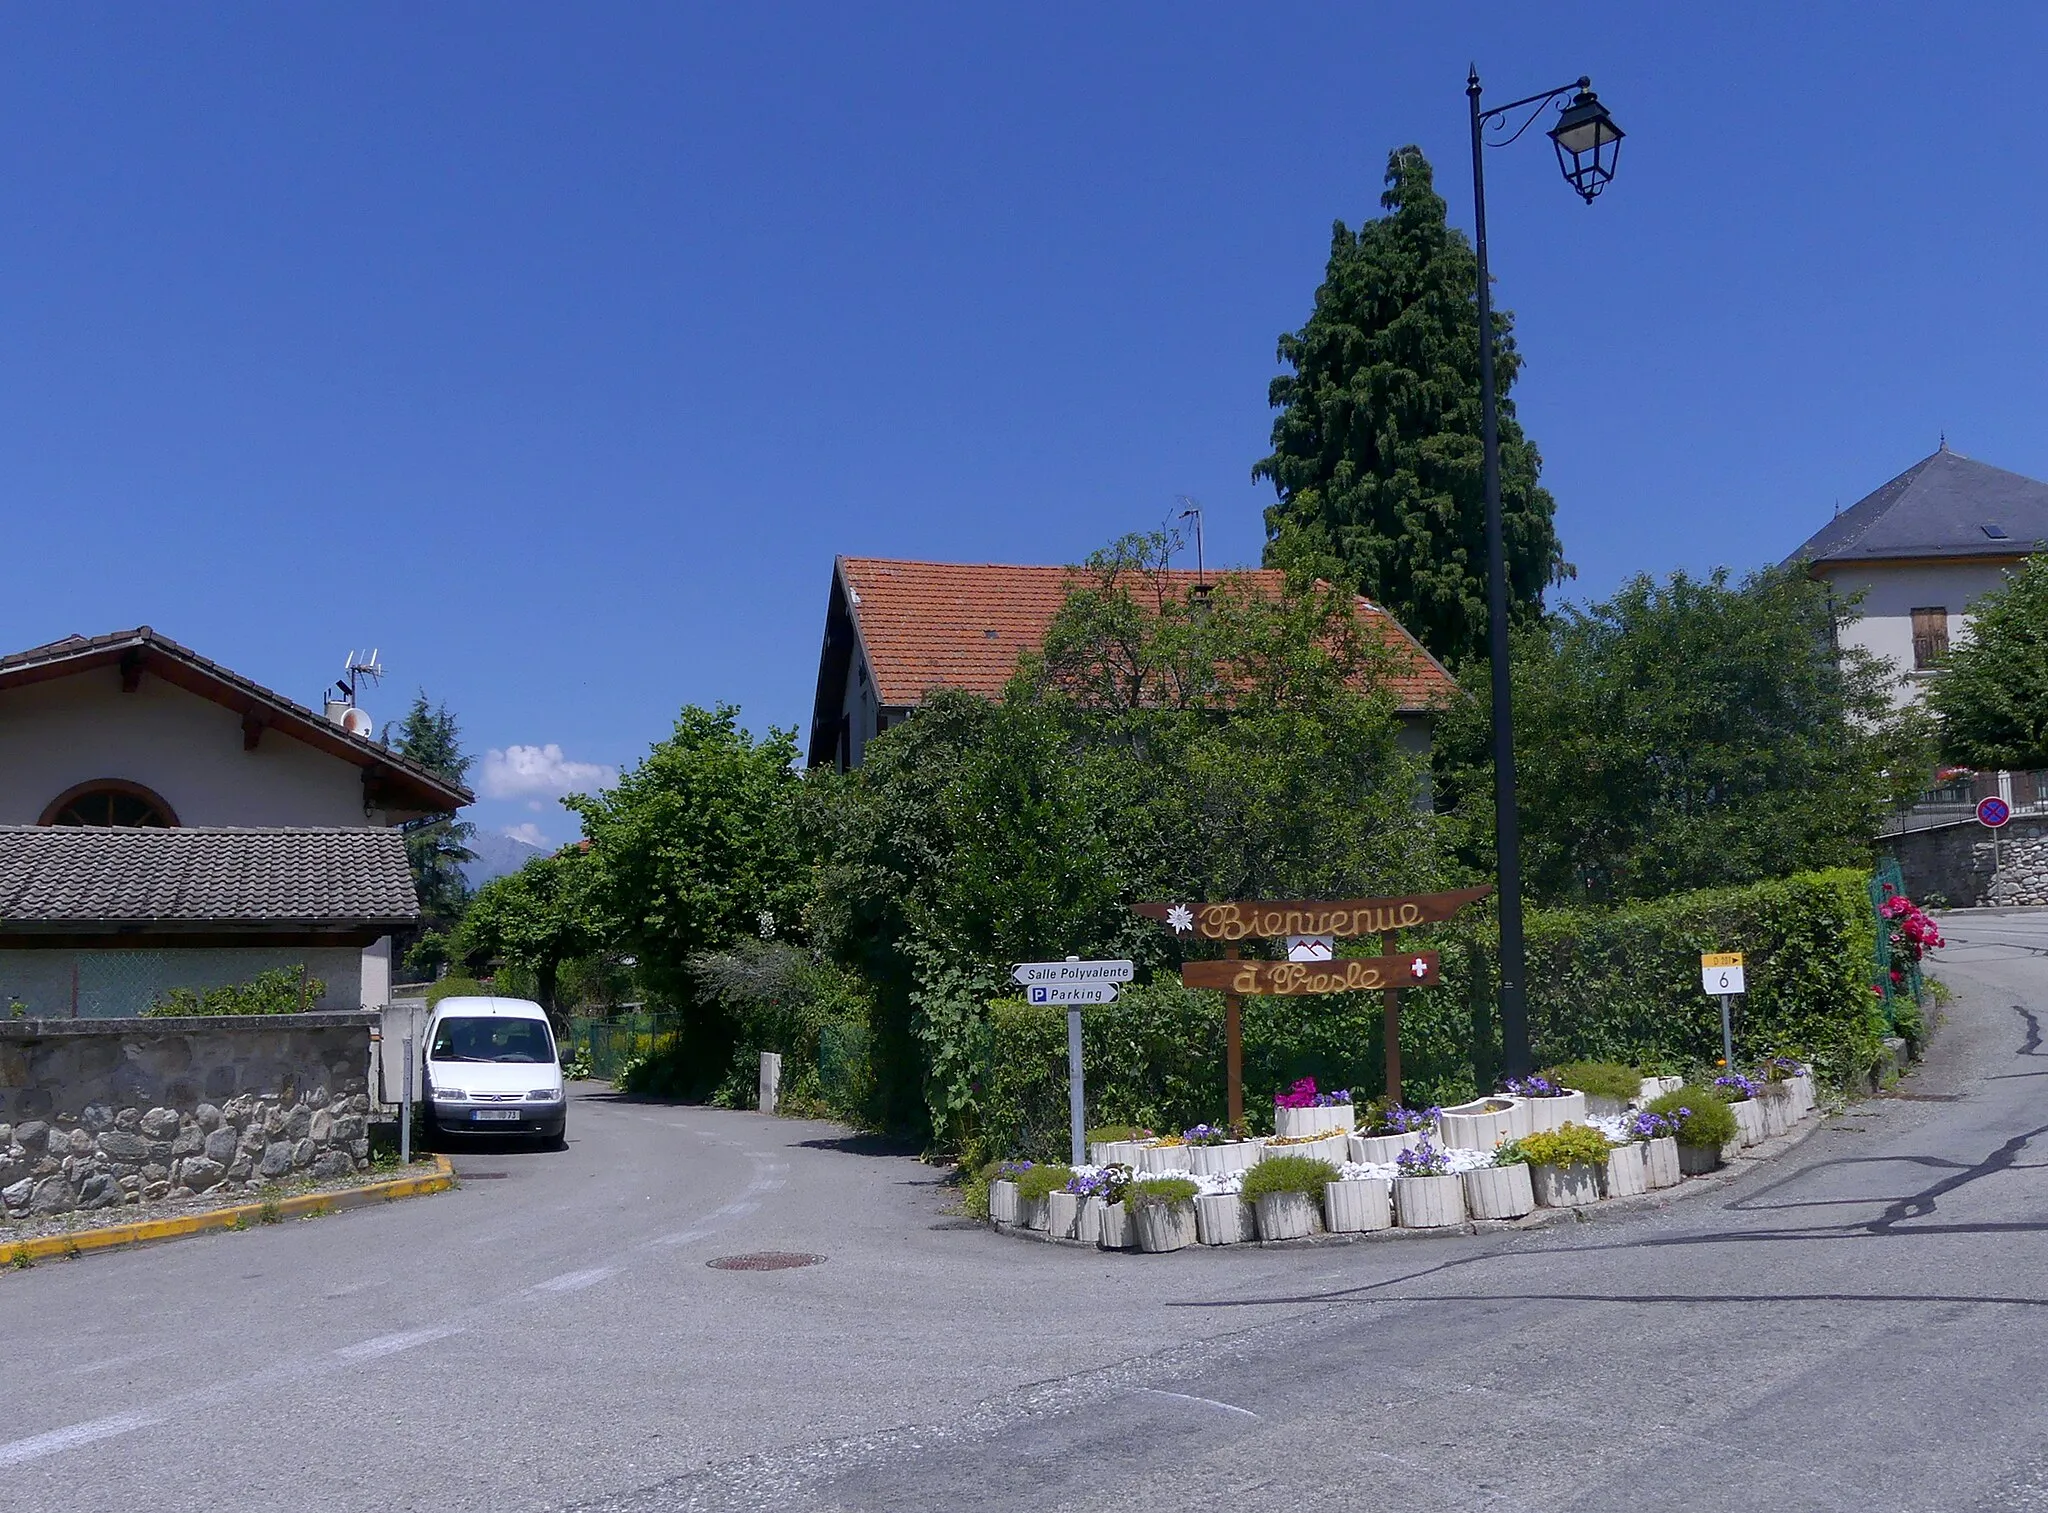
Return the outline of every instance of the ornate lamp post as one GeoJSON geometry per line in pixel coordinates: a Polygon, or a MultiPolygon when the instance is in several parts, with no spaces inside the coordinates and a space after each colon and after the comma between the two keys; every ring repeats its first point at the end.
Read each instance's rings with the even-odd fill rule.
{"type": "Polygon", "coordinates": [[[1551,103],[1563,101],[1549,135],[1566,181],[1589,205],[1612,179],[1623,134],[1590,88],[1590,78],[1490,109],[1481,109],[1481,83],[1474,67],[1468,78],[1473,164],[1488,571],[1489,649],[1491,668],[1500,935],[1500,1021],[1506,1072],[1517,1076],[1532,1070],[1527,1019],[1518,817],[1512,727],[1507,590],[1499,474],[1497,402],[1483,171],[1483,148],[1517,141],[1551,103]],[[1510,118],[1523,109],[1529,113],[1511,128],[1510,118]]]}

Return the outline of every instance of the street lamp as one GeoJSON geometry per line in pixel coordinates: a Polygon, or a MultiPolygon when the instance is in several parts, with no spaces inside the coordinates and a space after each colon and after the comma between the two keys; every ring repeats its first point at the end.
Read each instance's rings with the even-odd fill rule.
{"type": "Polygon", "coordinates": [[[1623,134],[1591,90],[1590,78],[1482,111],[1481,85],[1475,66],[1468,76],[1473,164],[1484,479],[1488,557],[1488,592],[1500,930],[1500,1022],[1506,1073],[1519,1076],[1532,1070],[1527,1018],[1518,816],[1512,726],[1507,590],[1499,474],[1497,399],[1482,157],[1484,147],[1507,145],[1519,139],[1550,104],[1569,96],[1549,134],[1566,180],[1589,205],[1612,179],[1623,134]],[[1529,113],[1510,131],[1509,118],[1525,108],[1529,113]],[[1485,140],[1489,129],[1500,136],[1495,142],[1485,140]]]}

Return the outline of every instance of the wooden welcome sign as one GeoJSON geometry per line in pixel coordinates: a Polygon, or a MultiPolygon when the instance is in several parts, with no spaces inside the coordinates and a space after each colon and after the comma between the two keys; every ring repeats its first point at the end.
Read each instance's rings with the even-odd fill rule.
{"type": "Polygon", "coordinates": [[[1433,986],[1440,981],[1437,952],[1396,953],[1397,930],[1445,920],[1493,892],[1491,886],[1404,897],[1328,901],[1138,903],[1134,912],[1167,925],[1177,936],[1223,943],[1224,959],[1184,962],[1180,973],[1187,987],[1221,989],[1225,994],[1227,1117],[1234,1127],[1243,1118],[1241,1000],[1244,994],[1298,995],[1377,990],[1384,992],[1384,1036],[1387,1097],[1400,1097],[1399,994],[1402,987],[1433,986]],[[1350,938],[1376,933],[1382,935],[1383,956],[1340,958],[1323,951],[1326,959],[1275,961],[1240,959],[1237,942],[1248,939],[1301,938],[1307,940],[1350,938]]]}

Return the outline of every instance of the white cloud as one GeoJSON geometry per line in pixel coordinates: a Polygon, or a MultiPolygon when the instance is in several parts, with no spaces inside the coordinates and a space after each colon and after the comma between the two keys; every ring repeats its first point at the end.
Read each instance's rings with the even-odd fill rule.
{"type": "Polygon", "coordinates": [[[502,833],[512,839],[537,848],[553,850],[553,842],[542,832],[536,823],[527,822],[514,826],[506,827],[502,833]]]}
{"type": "Polygon", "coordinates": [[[514,799],[539,795],[555,797],[571,793],[586,793],[616,781],[617,769],[600,764],[568,760],[559,744],[517,745],[487,751],[482,762],[480,785],[485,798],[514,799]]]}

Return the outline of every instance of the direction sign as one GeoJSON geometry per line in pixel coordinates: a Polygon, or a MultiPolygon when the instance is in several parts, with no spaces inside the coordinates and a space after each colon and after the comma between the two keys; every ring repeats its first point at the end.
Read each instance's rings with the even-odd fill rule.
{"type": "Polygon", "coordinates": [[[1744,954],[1740,953],[1706,953],[1701,956],[1703,990],[1710,995],[1737,994],[1745,992],[1744,954]]]}
{"type": "MultiPolygon", "coordinates": [[[[1021,984],[1050,983],[1125,983],[1134,980],[1134,964],[1128,960],[1099,960],[1089,961],[1071,961],[1023,963],[1013,967],[1013,981],[1021,984]]],[[[1109,1001],[1105,1000],[1076,1000],[1081,1001],[1109,1001]]]]}
{"type": "Polygon", "coordinates": [[[1102,1004],[1116,1001],[1119,989],[1112,982],[1083,982],[1079,983],[1032,983],[1026,989],[1028,1003],[1035,1005],[1065,1005],[1102,1004]]]}
{"type": "Polygon", "coordinates": [[[2011,817],[2011,806],[2004,798],[1996,796],[1987,796],[1979,801],[1976,807],[1976,817],[1982,825],[1995,829],[2002,827],[2008,823],[2011,817]]]}

